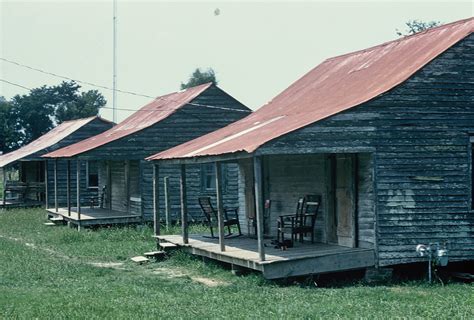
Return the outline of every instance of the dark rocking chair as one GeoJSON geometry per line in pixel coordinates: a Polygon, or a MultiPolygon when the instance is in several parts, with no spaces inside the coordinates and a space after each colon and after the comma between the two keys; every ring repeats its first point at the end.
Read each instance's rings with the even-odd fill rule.
{"type": "Polygon", "coordinates": [[[291,234],[291,240],[292,242],[296,241],[298,234],[300,242],[303,242],[304,236],[311,234],[311,243],[314,243],[314,228],[321,200],[321,195],[306,195],[305,197],[299,199],[297,204],[296,213],[291,215],[283,215],[279,217],[277,228],[277,242],[284,242],[284,233],[291,234]]]}
{"type": "MultiPolygon", "coordinates": [[[[212,205],[210,197],[200,197],[198,200],[201,208],[206,218],[206,222],[210,228],[212,238],[219,238],[214,235],[214,228],[218,228],[218,213],[212,205]]],[[[237,226],[238,230],[238,236],[242,236],[240,224],[238,217],[238,208],[224,208],[224,227],[227,227],[229,233],[224,237],[228,237],[232,235],[231,226],[237,226]],[[229,217],[229,213],[233,213],[233,217],[229,217]]]]}

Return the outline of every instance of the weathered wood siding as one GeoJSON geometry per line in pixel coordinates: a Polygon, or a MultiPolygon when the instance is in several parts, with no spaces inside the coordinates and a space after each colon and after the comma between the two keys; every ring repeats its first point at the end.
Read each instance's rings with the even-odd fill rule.
{"type": "MultiPolygon", "coordinates": [[[[109,129],[112,127],[112,123],[99,119],[94,119],[94,120],[85,125],[73,133],[52,146],[47,150],[43,150],[27,158],[27,159],[40,159],[48,162],[48,191],[49,189],[48,201],[50,207],[54,206],[54,159],[45,160],[44,158],[39,158],[40,156],[96,135],[109,129]]],[[[59,205],[64,207],[67,203],[66,194],[66,170],[67,164],[66,160],[58,160],[58,195],[59,205]]],[[[90,203],[90,198],[93,196],[97,196],[97,189],[91,189],[86,187],[86,165],[84,160],[81,165],[81,203],[86,205],[90,203]]],[[[73,205],[76,205],[76,163],[74,159],[71,163],[71,189],[73,193],[71,195],[73,205]]]]}
{"type": "Polygon", "coordinates": [[[372,152],[374,156],[374,169],[376,205],[376,240],[379,265],[387,265],[420,261],[414,250],[416,244],[448,240],[451,260],[474,260],[474,214],[471,210],[471,161],[469,135],[474,132],[474,35],[471,35],[448,50],[396,88],[364,104],[272,141],[260,149],[260,154],[281,154],[339,152],[372,152]]]}
{"type": "Polygon", "coordinates": [[[109,161],[111,176],[111,184],[110,189],[111,199],[111,209],[116,211],[127,212],[127,198],[126,194],[127,192],[125,182],[125,161],[109,161]]]}
{"type": "MultiPolygon", "coordinates": [[[[152,164],[142,159],[216,130],[248,115],[249,109],[217,87],[211,86],[191,102],[201,105],[208,105],[242,110],[247,112],[226,110],[193,105],[188,105],[182,108],[167,118],[150,127],[80,155],[80,159],[103,160],[133,160],[140,161],[141,168],[140,177],[141,209],[146,220],[153,220],[152,164]]],[[[209,195],[201,190],[201,183],[200,166],[188,166],[188,207],[190,216],[196,220],[203,219],[197,200],[199,196],[209,195]]],[[[163,177],[170,176],[171,213],[175,217],[179,217],[179,172],[177,166],[163,166],[160,170],[160,187],[163,188],[163,177]]],[[[226,205],[235,207],[237,203],[237,166],[233,165],[227,172],[228,185],[224,200],[226,205]]],[[[164,209],[164,199],[160,200],[160,206],[164,209]]],[[[139,204],[135,203],[135,209],[138,209],[139,204]]]]}

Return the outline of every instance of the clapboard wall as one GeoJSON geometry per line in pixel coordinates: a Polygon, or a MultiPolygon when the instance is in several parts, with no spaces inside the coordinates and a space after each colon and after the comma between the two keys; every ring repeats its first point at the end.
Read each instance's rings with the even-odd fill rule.
{"type": "MultiPolygon", "coordinates": [[[[211,86],[192,101],[192,105],[188,104],[179,109],[173,114],[152,126],[79,155],[79,159],[86,160],[104,160],[117,161],[134,160],[139,161],[141,204],[141,211],[146,220],[153,220],[153,167],[151,162],[143,160],[147,157],[216,130],[240,119],[249,114],[250,110],[235,99],[216,86],[211,86]],[[204,106],[213,106],[212,109],[204,106]]],[[[202,220],[202,215],[197,200],[199,196],[214,196],[216,195],[201,190],[201,180],[200,165],[187,166],[188,202],[189,215],[196,220],[202,220]]],[[[160,166],[160,187],[163,187],[163,177],[168,176],[170,180],[171,210],[175,220],[179,215],[179,180],[180,170],[178,166],[160,166]]],[[[237,168],[235,165],[226,170],[227,184],[224,201],[227,206],[237,206],[237,168]]],[[[164,200],[163,198],[159,207],[164,210],[164,200]]]]}
{"type": "Polygon", "coordinates": [[[380,266],[421,261],[415,252],[415,246],[420,243],[448,241],[451,260],[474,260],[474,213],[471,209],[471,152],[470,135],[474,133],[474,35],[471,35],[449,49],[428,64],[399,86],[361,105],[276,139],[259,149],[258,153],[264,155],[314,153],[372,153],[374,163],[374,186],[376,219],[374,229],[378,262],[380,266]]]}
{"type": "MultiPolygon", "coordinates": [[[[54,159],[39,158],[45,154],[51,152],[96,135],[109,129],[114,125],[110,122],[100,118],[96,118],[83,126],[71,134],[49,148],[32,155],[25,159],[25,161],[34,160],[46,161],[48,170],[48,202],[50,207],[54,207],[54,159]]],[[[58,201],[60,206],[64,206],[67,205],[66,190],[66,174],[67,162],[63,159],[58,159],[58,201]]],[[[86,185],[86,163],[81,163],[81,203],[88,204],[90,203],[90,198],[97,195],[97,189],[89,189],[86,185]]],[[[77,163],[73,160],[71,163],[71,188],[72,192],[71,197],[75,206],[76,204],[76,171],[77,163]]]]}

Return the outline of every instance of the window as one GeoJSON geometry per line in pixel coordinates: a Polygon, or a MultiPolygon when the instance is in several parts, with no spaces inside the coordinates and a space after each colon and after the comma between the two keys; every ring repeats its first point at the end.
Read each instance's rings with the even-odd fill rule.
{"type": "Polygon", "coordinates": [[[86,170],[87,168],[87,184],[88,188],[97,188],[100,186],[99,185],[98,162],[96,161],[89,161],[88,160],[86,170]]]}
{"type": "MultiPolygon", "coordinates": [[[[216,192],[216,183],[215,168],[214,163],[207,163],[201,165],[201,190],[204,192],[216,192]]],[[[227,174],[226,165],[221,165],[222,175],[222,189],[224,193],[226,191],[227,177],[226,179],[227,174]]]]}

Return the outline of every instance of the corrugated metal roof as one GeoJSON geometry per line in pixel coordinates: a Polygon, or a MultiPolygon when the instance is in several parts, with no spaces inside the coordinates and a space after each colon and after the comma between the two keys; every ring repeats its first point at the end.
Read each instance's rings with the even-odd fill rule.
{"type": "Polygon", "coordinates": [[[99,118],[94,116],[94,117],[85,118],[76,120],[66,121],[62,123],[32,142],[12,152],[0,156],[0,168],[48,148],[59,142],[85,125],[97,118],[99,118]]]}
{"type": "Polygon", "coordinates": [[[219,155],[241,152],[251,153],[267,142],[293,131],[366,102],[381,94],[386,92],[403,82],[440,54],[473,32],[474,26],[474,17],[449,24],[363,50],[327,59],[289,87],[271,101],[249,116],[226,127],[186,143],[149,157],[148,160],[172,159],[219,155]]]}
{"type": "Polygon", "coordinates": [[[45,155],[44,157],[58,158],[63,157],[72,157],[99,147],[132,134],[149,127],[165,119],[209,88],[213,83],[207,83],[181,91],[158,97],[154,100],[143,107],[123,121],[114,127],[98,135],[92,137],[45,155]]]}

